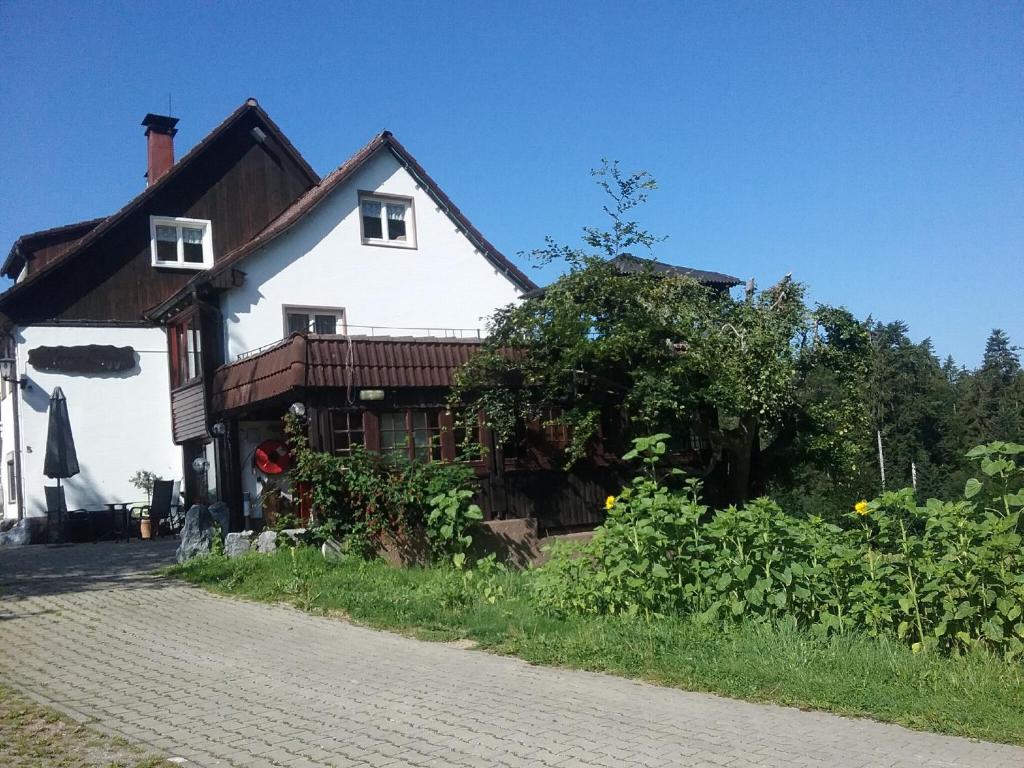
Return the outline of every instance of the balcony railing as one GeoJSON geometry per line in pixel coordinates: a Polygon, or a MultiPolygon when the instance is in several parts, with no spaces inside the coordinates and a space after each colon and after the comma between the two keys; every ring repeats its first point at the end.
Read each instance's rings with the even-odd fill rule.
{"type": "MultiPolygon", "coordinates": [[[[377,325],[373,326],[365,326],[346,324],[344,333],[326,335],[322,334],[319,336],[344,338],[348,336],[409,337],[424,337],[454,339],[483,339],[483,331],[478,328],[413,327],[402,327],[377,325]]],[[[285,339],[280,339],[271,343],[237,354],[233,360],[237,361],[251,357],[269,349],[281,343],[285,339]]]]}

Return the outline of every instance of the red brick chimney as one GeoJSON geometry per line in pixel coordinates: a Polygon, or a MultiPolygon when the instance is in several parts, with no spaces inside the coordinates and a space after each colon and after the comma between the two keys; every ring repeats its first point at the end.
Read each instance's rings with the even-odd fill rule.
{"type": "Polygon", "coordinates": [[[145,134],[147,138],[147,186],[151,186],[174,165],[174,155],[173,138],[177,132],[175,125],[179,122],[177,118],[150,113],[146,115],[142,123],[147,129],[145,134]]]}

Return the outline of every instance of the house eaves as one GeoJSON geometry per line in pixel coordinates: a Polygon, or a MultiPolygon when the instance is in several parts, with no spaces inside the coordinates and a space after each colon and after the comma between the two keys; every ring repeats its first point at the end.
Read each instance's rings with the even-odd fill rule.
{"type": "Polygon", "coordinates": [[[104,221],[106,216],[93,219],[64,225],[22,235],[16,240],[4,262],[0,267],[0,274],[13,280],[17,278],[26,261],[34,243],[51,239],[66,237],[69,242],[69,250],[75,246],[74,240],[79,240],[104,221]]]}

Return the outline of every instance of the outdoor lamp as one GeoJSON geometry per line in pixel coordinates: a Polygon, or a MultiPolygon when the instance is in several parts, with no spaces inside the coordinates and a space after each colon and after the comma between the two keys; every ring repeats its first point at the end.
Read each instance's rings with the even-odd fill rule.
{"type": "Polygon", "coordinates": [[[227,425],[222,421],[218,421],[211,426],[210,431],[213,436],[218,437],[223,437],[227,432],[227,425]]]}
{"type": "Polygon", "coordinates": [[[16,372],[16,362],[14,358],[10,357],[0,358],[0,379],[10,383],[17,383],[20,388],[24,388],[27,382],[24,376],[15,378],[16,372]]]}
{"type": "Polygon", "coordinates": [[[204,457],[201,456],[194,459],[191,465],[193,470],[198,473],[205,473],[209,467],[209,461],[204,457]]]}
{"type": "Polygon", "coordinates": [[[305,417],[306,413],[306,406],[301,402],[295,402],[290,405],[289,410],[291,414],[297,418],[301,419],[305,417]]]}

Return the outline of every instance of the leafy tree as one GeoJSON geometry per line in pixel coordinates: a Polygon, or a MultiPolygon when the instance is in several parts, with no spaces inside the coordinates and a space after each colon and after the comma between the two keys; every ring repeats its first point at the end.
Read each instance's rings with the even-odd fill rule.
{"type": "Polygon", "coordinates": [[[467,416],[482,411],[501,442],[513,436],[518,420],[540,418],[546,405],[562,404],[572,432],[565,462],[581,459],[608,414],[624,415],[634,435],[668,432],[680,440],[696,430],[710,438],[711,458],[702,469],[710,495],[739,501],[767,488],[789,508],[815,514],[848,507],[850,499],[875,495],[880,485],[876,438],[881,435],[888,488],[909,487],[916,478],[919,497],[955,497],[972,471],[965,456],[971,446],[995,440],[1024,441],[1024,377],[1018,351],[1001,330],[992,331],[981,367],[973,372],[937,358],[930,340],[912,342],[905,322],[860,321],[843,308],[807,305],[803,286],[787,276],[762,292],[751,285],[741,298],[710,289],[686,277],[650,270],[624,275],[611,260],[625,252],[653,253],[664,240],[634,221],[636,210],[658,186],[646,171],[625,175],[616,163],[605,163],[592,174],[608,196],[608,227],[584,227],[579,248],[549,239],[530,255],[540,263],[563,262],[567,271],[540,295],[501,309],[491,317],[485,350],[463,371],[452,401],[467,416]]]}
{"type": "Polygon", "coordinates": [[[772,456],[784,454],[802,424],[813,423],[819,438],[809,448],[818,458],[837,453],[837,423],[857,420],[848,403],[852,393],[865,374],[866,335],[847,312],[828,307],[809,308],[804,301],[804,287],[787,276],[760,293],[751,286],[741,299],[708,288],[685,276],[647,271],[624,275],[609,259],[634,248],[652,249],[662,241],[629,217],[657,184],[645,171],[625,176],[614,162],[593,172],[612,201],[604,209],[612,221],[609,229],[584,228],[582,249],[561,245],[550,239],[532,255],[543,262],[558,260],[567,264],[567,272],[538,296],[498,310],[490,319],[485,349],[462,372],[452,400],[468,415],[482,411],[500,442],[513,436],[516,420],[537,418],[545,405],[564,403],[573,438],[565,456],[568,463],[583,457],[606,412],[624,413],[640,432],[665,431],[678,436],[698,429],[710,434],[714,459],[704,470],[724,474],[731,499],[745,499],[763,477],[772,456]],[[838,378],[815,394],[811,380],[829,368],[838,378]]]}

